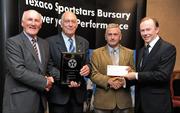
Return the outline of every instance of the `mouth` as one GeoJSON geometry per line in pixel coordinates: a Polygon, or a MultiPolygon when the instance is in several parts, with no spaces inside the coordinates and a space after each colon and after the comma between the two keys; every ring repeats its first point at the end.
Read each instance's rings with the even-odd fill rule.
{"type": "Polygon", "coordinates": [[[149,39],[150,35],[144,35],[144,39],[149,39]]]}
{"type": "Polygon", "coordinates": [[[36,27],[30,26],[29,29],[37,30],[36,29],[36,27]]]}

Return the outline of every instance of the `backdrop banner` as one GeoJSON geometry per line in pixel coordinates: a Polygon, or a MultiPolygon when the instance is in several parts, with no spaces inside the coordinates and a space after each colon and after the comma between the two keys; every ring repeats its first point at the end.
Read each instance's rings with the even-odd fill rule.
{"type": "Polygon", "coordinates": [[[68,11],[72,11],[77,15],[78,19],[78,23],[79,27],[78,26],[77,34],[83,36],[89,41],[90,45],[90,49],[94,49],[105,45],[106,43],[104,35],[107,24],[112,23],[117,23],[122,31],[123,37],[121,41],[121,44],[131,49],[135,50],[143,45],[143,42],[139,34],[139,22],[141,18],[145,16],[146,10],[146,0],[1,0],[0,3],[1,8],[0,13],[3,16],[0,19],[0,78],[0,113],[2,110],[3,91],[4,85],[4,79],[7,72],[5,58],[6,58],[5,54],[5,45],[6,39],[19,33],[22,32],[21,19],[23,11],[30,9],[35,9],[43,15],[43,25],[38,35],[43,38],[46,38],[55,34],[57,34],[60,30],[59,26],[60,18],[63,12],[68,11]]]}
{"type": "MultiPolygon", "coordinates": [[[[57,34],[59,27],[60,18],[63,12],[67,11],[71,11],[75,13],[77,15],[78,19],[78,26],[77,34],[82,36],[86,38],[89,42],[90,44],[90,48],[93,49],[102,46],[107,43],[106,42],[104,36],[105,30],[107,26],[107,24],[114,22],[114,23],[118,23],[121,30],[122,30],[123,38],[121,42],[121,44],[129,48],[134,49],[136,48],[136,40],[137,22],[140,22],[139,21],[137,17],[139,13],[144,12],[145,9],[139,10],[137,10],[138,6],[141,5],[147,5],[141,3],[147,3],[145,2],[139,2],[139,0],[112,0],[108,1],[100,0],[59,0],[25,0],[19,0],[19,16],[21,17],[24,10],[30,9],[34,9],[40,12],[43,16],[43,20],[44,24],[40,32],[39,36],[45,38],[54,34],[57,34]]],[[[19,18],[19,23],[21,20],[21,18],[19,18]]]]}

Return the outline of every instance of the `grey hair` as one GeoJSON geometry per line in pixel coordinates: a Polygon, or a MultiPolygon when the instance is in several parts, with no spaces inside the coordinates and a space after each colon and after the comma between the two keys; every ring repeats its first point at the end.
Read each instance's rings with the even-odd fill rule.
{"type": "Polygon", "coordinates": [[[110,25],[109,23],[106,29],[105,34],[106,36],[108,29],[113,28],[118,28],[120,32],[120,36],[121,34],[122,36],[121,31],[119,27],[119,24],[114,23],[110,23],[110,25]]]}
{"type": "Polygon", "coordinates": [[[23,12],[22,19],[23,22],[25,18],[25,17],[29,11],[30,12],[37,13],[39,16],[41,20],[41,22],[43,17],[42,16],[38,11],[34,10],[30,9],[32,10],[27,10],[23,12]]]}

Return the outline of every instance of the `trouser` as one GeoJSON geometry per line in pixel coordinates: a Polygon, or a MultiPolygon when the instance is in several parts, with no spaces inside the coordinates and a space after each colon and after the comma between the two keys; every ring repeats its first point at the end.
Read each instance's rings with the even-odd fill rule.
{"type": "Polygon", "coordinates": [[[96,108],[94,109],[95,113],[132,113],[133,110],[130,108],[123,109],[119,109],[117,106],[116,108],[111,110],[103,109],[98,109],[96,108]]]}

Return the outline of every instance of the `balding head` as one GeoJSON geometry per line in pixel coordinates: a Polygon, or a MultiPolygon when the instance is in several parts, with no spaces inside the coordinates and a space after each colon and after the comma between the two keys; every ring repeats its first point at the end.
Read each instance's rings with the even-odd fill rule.
{"type": "Polygon", "coordinates": [[[63,33],[69,37],[71,37],[75,35],[76,30],[78,26],[77,19],[76,15],[72,12],[67,11],[63,13],[61,19],[61,26],[63,33]]]}

